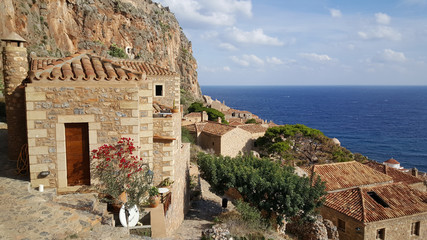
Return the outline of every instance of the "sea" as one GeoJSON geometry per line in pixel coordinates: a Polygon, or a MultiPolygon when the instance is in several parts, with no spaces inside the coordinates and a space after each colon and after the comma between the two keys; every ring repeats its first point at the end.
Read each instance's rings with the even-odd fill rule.
{"type": "Polygon", "coordinates": [[[320,130],[328,137],[338,139],[342,146],[354,153],[360,153],[369,158],[381,162],[393,158],[400,162],[402,167],[409,169],[415,167],[420,171],[427,172],[427,86],[201,86],[203,94],[224,102],[228,106],[236,109],[249,111],[263,119],[268,120],[280,125],[285,124],[301,124],[320,130]]]}

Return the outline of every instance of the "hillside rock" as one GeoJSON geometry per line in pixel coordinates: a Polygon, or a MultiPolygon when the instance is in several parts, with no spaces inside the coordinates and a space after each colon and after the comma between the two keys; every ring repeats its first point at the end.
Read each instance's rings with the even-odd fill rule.
{"type": "Polygon", "coordinates": [[[102,56],[107,56],[110,46],[114,44],[123,49],[129,49],[129,56],[170,69],[181,74],[181,86],[183,95],[197,99],[201,99],[201,91],[197,79],[197,63],[192,54],[192,43],[187,39],[173,13],[169,9],[149,0],[15,0],[1,0],[0,5],[1,9],[0,16],[0,34],[14,31],[26,39],[28,51],[37,53],[38,56],[47,56],[62,57],[84,49],[91,50],[102,56]]]}

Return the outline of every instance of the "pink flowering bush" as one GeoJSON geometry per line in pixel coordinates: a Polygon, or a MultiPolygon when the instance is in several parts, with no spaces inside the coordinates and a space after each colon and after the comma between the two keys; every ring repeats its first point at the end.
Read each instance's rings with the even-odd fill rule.
{"type": "Polygon", "coordinates": [[[152,180],[152,173],[149,169],[148,165],[145,163],[136,155],[137,151],[137,147],[134,146],[133,139],[127,138],[122,138],[114,145],[108,145],[106,144],[91,152],[92,161],[95,165],[95,175],[99,178],[99,183],[98,187],[101,192],[110,196],[114,199],[119,200],[119,195],[126,191],[127,198],[126,205],[129,207],[135,205],[139,205],[143,197],[146,196],[152,180]]]}

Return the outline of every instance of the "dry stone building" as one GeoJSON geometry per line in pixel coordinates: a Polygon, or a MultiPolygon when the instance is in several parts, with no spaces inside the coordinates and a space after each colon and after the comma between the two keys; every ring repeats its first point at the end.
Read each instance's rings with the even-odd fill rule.
{"type": "MultiPolygon", "coordinates": [[[[364,239],[368,240],[385,239],[391,240],[410,239],[426,239],[427,235],[427,197],[426,192],[420,191],[408,185],[406,181],[393,182],[399,178],[392,174],[391,176],[382,173],[366,165],[354,161],[351,162],[317,165],[301,169],[307,176],[319,176],[326,184],[327,193],[325,204],[320,210],[323,218],[331,220],[337,227],[339,232],[339,238],[345,240],[350,240],[364,239]]],[[[414,183],[411,179],[409,183],[414,183]]]]}
{"type": "Polygon", "coordinates": [[[154,184],[158,183],[167,177],[175,182],[171,189],[172,202],[165,218],[166,228],[171,232],[178,227],[183,219],[187,202],[187,178],[189,163],[189,146],[181,143],[181,114],[171,111],[174,105],[180,106],[180,79],[177,74],[166,69],[139,61],[121,60],[110,60],[88,53],[80,53],[61,59],[35,57],[30,59],[30,68],[28,72],[27,52],[23,39],[14,34],[3,39],[3,57],[9,137],[9,158],[16,160],[22,146],[28,142],[29,166],[31,184],[34,188],[42,184],[48,188],[55,188],[59,191],[72,192],[85,185],[91,185],[95,182],[89,152],[104,144],[113,144],[123,137],[131,138],[140,148],[139,156],[146,161],[154,172],[154,184]],[[162,105],[163,109],[154,108],[153,104],[162,105]]]}

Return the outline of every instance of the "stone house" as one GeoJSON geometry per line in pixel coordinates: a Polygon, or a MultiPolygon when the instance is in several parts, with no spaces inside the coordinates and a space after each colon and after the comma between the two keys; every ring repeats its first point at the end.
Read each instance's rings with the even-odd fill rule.
{"type": "Polygon", "coordinates": [[[184,115],[182,121],[182,125],[188,125],[201,122],[205,122],[208,121],[208,115],[205,110],[201,112],[194,112],[184,115]]]}
{"type": "Polygon", "coordinates": [[[239,118],[243,120],[244,121],[254,118],[255,114],[254,116],[251,112],[247,111],[245,111],[233,109],[229,108],[231,109],[225,110],[227,111],[222,111],[223,114],[224,112],[225,118],[228,122],[229,119],[235,118],[239,118]]]}
{"type": "Polygon", "coordinates": [[[377,171],[374,169],[360,163],[354,162],[337,163],[318,165],[302,168],[303,172],[310,177],[314,175],[320,177],[322,181],[326,181],[326,189],[328,193],[323,207],[321,207],[320,212],[323,218],[331,220],[338,227],[340,239],[391,239],[425,239],[427,236],[427,196],[425,192],[422,192],[410,187],[403,182],[394,183],[392,177],[377,171]]]}
{"type": "Polygon", "coordinates": [[[208,122],[198,123],[186,126],[186,127],[190,132],[193,136],[197,143],[202,149],[207,150],[219,155],[234,157],[241,153],[247,153],[251,151],[253,144],[251,140],[252,136],[250,132],[237,127],[227,125],[215,122],[210,121],[208,122]]]}
{"type": "Polygon", "coordinates": [[[113,144],[123,137],[133,138],[136,146],[140,146],[139,155],[147,163],[154,172],[154,183],[156,184],[168,177],[175,182],[171,189],[171,204],[163,220],[168,234],[174,231],[183,220],[188,201],[187,186],[187,177],[189,165],[189,146],[181,143],[181,115],[170,110],[174,104],[180,104],[180,76],[166,69],[140,61],[122,60],[110,60],[88,53],[80,53],[61,59],[34,57],[30,59],[30,68],[28,72],[27,50],[24,46],[25,40],[14,34],[2,39],[7,110],[9,159],[16,160],[23,144],[28,143],[29,167],[31,186],[36,187],[42,184],[47,188],[56,188],[58,192],[73,192],[86,185],[93,185],[96,181],[93,175],[93,166],[89,155],[90,151],[104,144],[113,144]],[[163,111],[159,112],[152,106],[155,102],[168,107],[163,111]]]}

